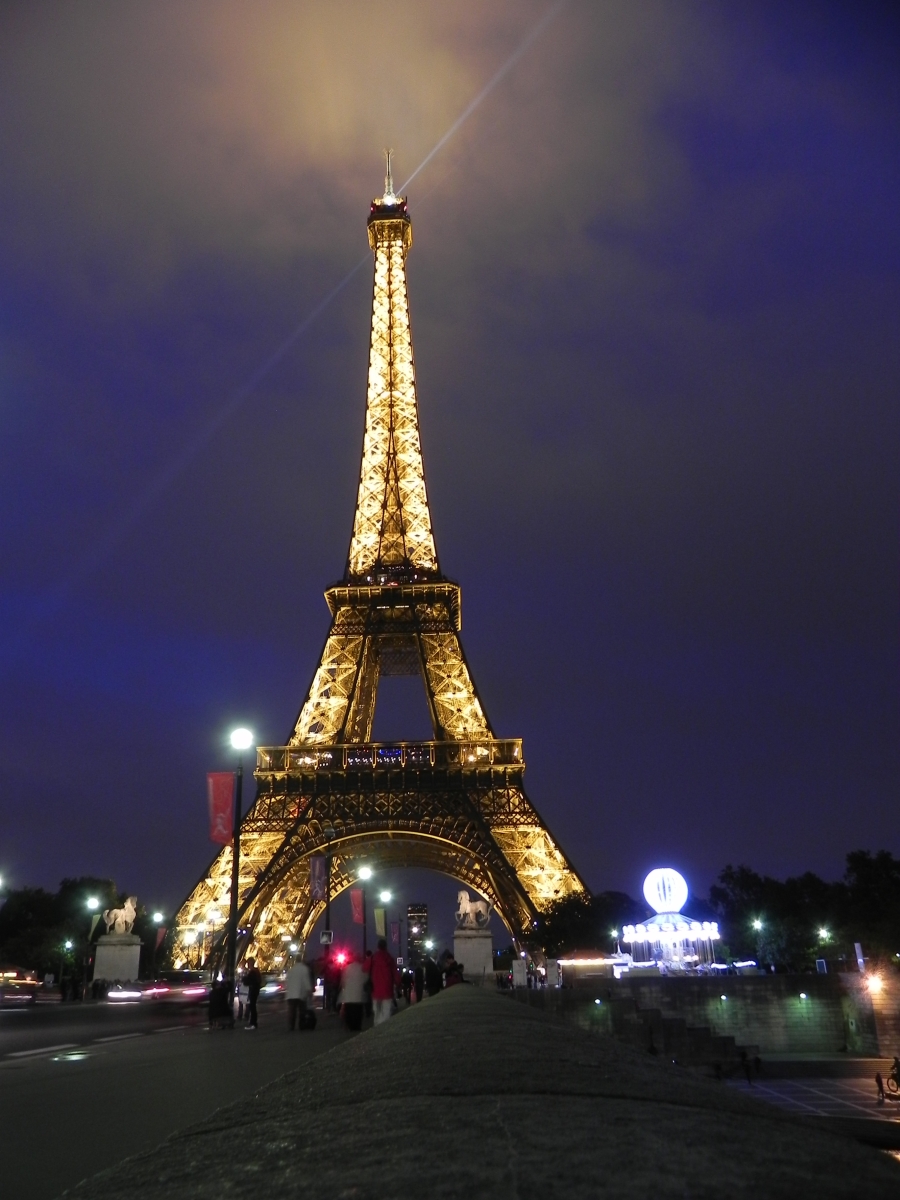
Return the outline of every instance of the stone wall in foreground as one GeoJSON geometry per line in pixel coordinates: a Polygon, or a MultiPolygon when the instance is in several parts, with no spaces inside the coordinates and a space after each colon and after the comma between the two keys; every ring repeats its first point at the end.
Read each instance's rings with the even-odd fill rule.
{"type": "Polygon", "coordinates": [[[660,976],[615,980],[607,977],[581,978],[576,987],[517,993],[516,998],[557,1013],[599,1033],[617,1033],[631,1013],[658,1012],[664,1020],[684,1021],[688,1027],[707,1028],[714,1037],[731,1037],[738,1046],[756,1047],[760,1053],[833,1054],[885,1057],[900,1054],[900,976],[885,976],[881,993],[871,994],[864,976],[856,974],[831,975],[774,975],[679,978],[660,976]]]}

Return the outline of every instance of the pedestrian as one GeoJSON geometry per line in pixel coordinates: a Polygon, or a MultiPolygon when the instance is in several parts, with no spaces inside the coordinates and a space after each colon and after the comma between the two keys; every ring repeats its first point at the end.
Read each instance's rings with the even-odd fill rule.
{"type": "Polygon", "coordinates": [[[374,1011],[374,1022],[376,1026],[390,1019],[395,997],[395,991],[400,982],[398,970],[394,959],[387,949],[386,938],[379,938],[376,951],[367,961],[368,973],[371,985],[371,994],[374,1011]]]}
{"type": "Polygon", "coordinates": [[[424,993],[425,981],[425,977],[423,968],[421,964],[416,964],[414,971],[414,981],[413,988],[417,1003],[421,1001],[424,993]]]}
{"type": "Polygon", "coordinates": [[[298,1019],[300,1032],[305,1028],[305,1018],[308,999],[312,991],[312,978],[310,970],[305,961],[298,959],[287,973],[285,983],[288,1011],[288,1021],[289,1031],[293,1031],[297,1027],[298,1019]]]}
{"type": "Polygon", "coordinates": [[[336,1013],[338,1006],[338,998],[341,986],[341,967],[335,956],[331,947],[327,950],[322,972],[323,980],[324,1004],[327,1011],[336,1013]]]}
{"type": "Polygon", "coordinates": [[[247,1002],[246,1006],[247,1020],[246,1029],[255,1031],[258,1027],[257,1002],[262,986],[262,976],[255,959],[251,958],[247,960],[247,969],[244,973],[244,982],[247,988],[247,1002]]]}
{"type": "Polygon", "coordinates": [[[882,1106],[885,1102],[885,1096],[882,1076],[880,1072],[876,1072],[875,1077],[876,1086],[878,1097],[878,1104],[882,1106]]]}
{"type": "Polygon", "coordinates": [[[444,982],[444,987],[448,988],[463,982],[463,964],[458,963],[449,951],[445,955],[443,960],[444,982]]]}
{"type": "Polygon", "coordinates": [[[372,950],[366,950],[362,965],[364,974],[365,1006],[366,1016],[373,1017],[373,1009],[371,983],[371,962],[373,955],[372,950]]]}
{"type": "Polygon", "coordinates": [[[362,965],[356,958],[350,958],[345,965],[342,974],[342,983],[339,1001],[345,1025],[350,1031],[358,1032],[361,1028],[365,1004],[365,991],[364,987],[366,980],[362,965]]]}
{"type": "Polygon", "coordinates": [[[229,1004],[230,990],[225,981],[217,978],[213,981],[210,992],[208,1004],[208,1020],[210,1029],[221,1028],[225,1025],[233,1025],[233,1015],[229,1013],[229,1004]]]}
{"type": "Polygon", "coordinates": [[[438,994],[442,988],[443,984],[442,972],[432,957],[429,954],[424,961],[424,979],[425,989],[429,997],[431,997],[438,994]]]}
{"type": "Polygon", "coordinates": [[[411,970],[407,968],[402,972],[402,990],[407,1006],[409,1006],[411,1001],[413,978],[411,970]]]}

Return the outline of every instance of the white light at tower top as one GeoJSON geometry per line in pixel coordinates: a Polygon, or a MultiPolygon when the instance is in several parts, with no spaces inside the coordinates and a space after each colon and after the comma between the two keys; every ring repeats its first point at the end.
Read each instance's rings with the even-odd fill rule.
{"type": "Polygon", "coordinates": [[[648,904],[658,913],[679,913],[688,900],[688,886],[683,876],[672,868],[664,867],[652,870],[645,879],[643,886],[643,894],[648,904]]]}

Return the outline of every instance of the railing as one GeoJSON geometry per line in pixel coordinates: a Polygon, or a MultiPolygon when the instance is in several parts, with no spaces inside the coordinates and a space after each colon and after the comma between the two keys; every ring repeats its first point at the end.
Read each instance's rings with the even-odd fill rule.
{"type": "Polygon", "coordinates": [[[523,766],[521,739],[484,739],[473,741],[366,743],[295,747],[257,747],[256,775],[307,773],[332,771],[392,769],[408,770],[442,768],[462,770],[493,766],[523,766]]]}

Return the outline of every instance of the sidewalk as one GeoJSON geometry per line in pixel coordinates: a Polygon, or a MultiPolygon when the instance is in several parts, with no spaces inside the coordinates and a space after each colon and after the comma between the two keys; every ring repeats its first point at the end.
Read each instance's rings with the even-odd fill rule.
{"type": "Polygon", "coordinates": [[[409,1009],[260,1091],[252,1102],[222,1108],[202,1123],[173,1136],[152,1154],[139,1155],[68,1192],[80,1200],[162,1200],[264,1195],[293,1200],[318,1195],[343,1200],[379,1200],[421,1194],[432,1200],[454,1197],[677,1198],[791,1197],[893,1199],[900,1194],[900,1165],[884,1153],[810,1128],[776,1109],[609,1040],[596,1037],[490,993],[460,986],[409,1009]]]}

